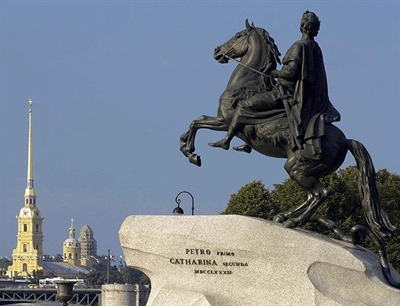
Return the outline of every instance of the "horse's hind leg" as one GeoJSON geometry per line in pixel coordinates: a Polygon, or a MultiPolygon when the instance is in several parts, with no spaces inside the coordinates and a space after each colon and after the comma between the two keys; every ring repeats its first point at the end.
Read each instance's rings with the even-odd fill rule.
{"type": "Polygon", "coordinates": [[[330,193],[328,189],[323,186],[317,179],[312,177],[308,177],[307,179],[303,179],[301,184],[298,184],[304,188],[310,185],[314,186],[310,190],[311,197],[301,205],[289,214],[289,219],[283,224],[287,227],[295,227],[298,225],[307,223],[310,218],[325,200],[326,200],[330,193]]]}
{"type": "Polygon", "coordinates": [[[287,220],[299,217],[307,208],[311,203],[313,201],[313,197],[311,193],[309,193],[308,196],[307,200],[295,209],[290,211],[285,212],[281,212],[274,216],[273,221],[277,222],[282,223],[287,220]]]}
{"type": "Polygon", "coordinates": [[[284,214],[288,219],[283,225],[287,227],[296,227],[297,225],[306,223],[325,200],[326,200],[330,193],[328,189],[322,185],[316,177],[308,174],[310,165],[309,163],[304,163],[299,161],[293,157],[285,164],[285,168],[288,172],[291,178],[299,184],[299,186],[306,190],[309,196],[307,200],[301,205],[292,211],[284,214]]]}

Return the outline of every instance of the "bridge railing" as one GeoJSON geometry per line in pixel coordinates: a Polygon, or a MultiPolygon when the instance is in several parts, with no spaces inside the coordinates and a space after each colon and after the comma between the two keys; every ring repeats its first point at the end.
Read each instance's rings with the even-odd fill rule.
{"type": "MultiPolygon", "coordinates": [[[[24,289],[2,288],[0,291],[0,305],[4,305],[8,303],[22,302],[57,302],[57,293],[56,289],[24,289]]],[[[73,293],[73,297],[70,301],[70,303],[78,305],[98,306],[100,301],[101,289],[75,289],[73,293]]]]}

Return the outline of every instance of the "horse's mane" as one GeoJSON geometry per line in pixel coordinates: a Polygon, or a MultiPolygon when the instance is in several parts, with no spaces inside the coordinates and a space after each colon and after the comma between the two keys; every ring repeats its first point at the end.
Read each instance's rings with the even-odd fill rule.
{"type": "MultiPolygon", "coordinates": [[[[277,66],[277,63],[281,64],[280,58],[279,57],[281,54],[278,49],[277,45],[276,45],[274,40],[265,29],[258,27],[254,27],[255,30],[260,34],[267,46],[269,50],[270,51],[268,60],[266,62],[266,66],[261,69],[260,71],[265,74],[269,76],[271,74],[272,70],[275,70],[277,66]]],[[[271,90],[272,88],[275,84],[274,79],[270,77],[263,77],[263,80],[267,90],[271,90]]]]}
{"type": "Polygon", "coordinates": [[[265,42],[269,47],[270,49],[275,62],[281,64],[280,58],[279,57],[281,54],[278,49],[277,45],[276,45],[274,40],[269,34],[269,32],[264,29],[259,27],[255,27],[256,31],[262,36],[265,41],[265,42]]]}
{"type": "Polygon", "coordinates": [[[260,75],[260,81],[258,84],[251,86],[246,86],[240,87],[236,89],[233,95],[236,101],[247,99],[256,94],[267,90],[268,91],[272,90],[276,85],[276,81],[270,76],[272,71],[276,69],[277,63],[281,64],[279,56],[281,55],[276,44],[274,40],[265,29],[258,27],[252,27],[261,37],[266,45],[267,49],[269,50],[268,55],[265,59],[264,66],[257,69],[265,75],[260,75]]]}

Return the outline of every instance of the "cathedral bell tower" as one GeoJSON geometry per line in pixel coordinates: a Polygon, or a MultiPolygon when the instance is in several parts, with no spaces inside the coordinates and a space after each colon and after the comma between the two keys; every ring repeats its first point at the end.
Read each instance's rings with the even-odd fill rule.
{"type": "Polygon", "coordinates": [[[8,276],[13,277],[19,276],[26,277],[32,276],[33,271],[43,270],[43,263],[42,259],[43,253],[43,218],[39,209],[36,205],[36,195],[34,187],[33,165],[32,120],[32,112],[33,100],[28,100],[28,156],[27,183],[24,196],[24,205],[16,217],[18,221],[17,245],[12,254],[12,265],[8,267],[7,274],[8,276]]]}

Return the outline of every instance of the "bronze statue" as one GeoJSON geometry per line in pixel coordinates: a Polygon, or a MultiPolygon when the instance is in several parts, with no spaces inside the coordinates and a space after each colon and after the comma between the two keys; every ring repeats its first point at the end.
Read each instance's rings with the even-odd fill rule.
{"type": "Polygon", "coordinates": [[[283,66],[281,70],[273,70],[270,75],[279,79],[279,91],[273,91],[272,96],[266,87],[264,91],[237,102],[234,115],[229,126],[228,132],[224,139],[214,143],[209,143],[210,146],[229,149],[230,142],[238,130],[240,123],[254,124],[254,112],[261,119],[264,111],[285,108],[288,119],[291,135],[292,149],[302,156],[313,159],[321,159],[321,148],[320,139],[324,132],[325,123],[340,121],[340,115],[330,102],[328,94],[328,87],[322,53],[321,49],[314,39],[317,35],[320,27],[320,21],[314,13],[307,11],[302,16],[300,27],[302,35],[301,40],[295,42],[287,52],[283,60],[283,66]],[[248,123],[248,117],[252,118],[248,123]]]}
{"type": "MultiPolygon", "coordinates": [[[[239,62],[232,74],[226,87],[219,100],[219,105],[216,117],[202,116],[192,122],[188,131],[180,136],[180,150],[194,165],[201,166],[201,157],[194,153],[196,132],[200,129],[208,129],[229,132],[224,139],[209,145],[228,149],[233,135],[241,139],[246,143],[234,149],[250,153],[252,149],[266,156],[286,158],[285,169],[291,178],[307,191],[308,197],[301,205],[290,211],[279,214],[273,219],[287,227],[293,228],[311,221],[315,221],[333,226],[322,217],[313,216],[318,207],[326,200],[331,192],[319,182],[319,178],[331,174],[341,166],[349,150],[356,160],[359,172],[359,186],[365,217],[369,227],[363,230],[374,236],[377,246],[381,249],[383,239],[393,235],[395,228],[391,223],[385,211],[381,208],[375,180],[375,171],[370,155],[360,142],[346,138],[342,131],[332,123],[340,119],[340,115],[329,101],[325,70],[321,51],[314,39],[319,29],[319,20],[315,14],[307,11],[303,15],[301,23],[302,38],[291,47],[284,58],[282,70],[276,70],[280,54],[274,41],[266,30],[249,24],[246,19],[246,29],[236,34],[225,43],[214,50],[214,58],[221,63],[227,63],[230,59],[239,62]]],[[[355,242],[355,238],[341,234],[343,240],[355,242]]],[[[357,227],[356,231],[361,231],[361,227],[357,227]]]]}

